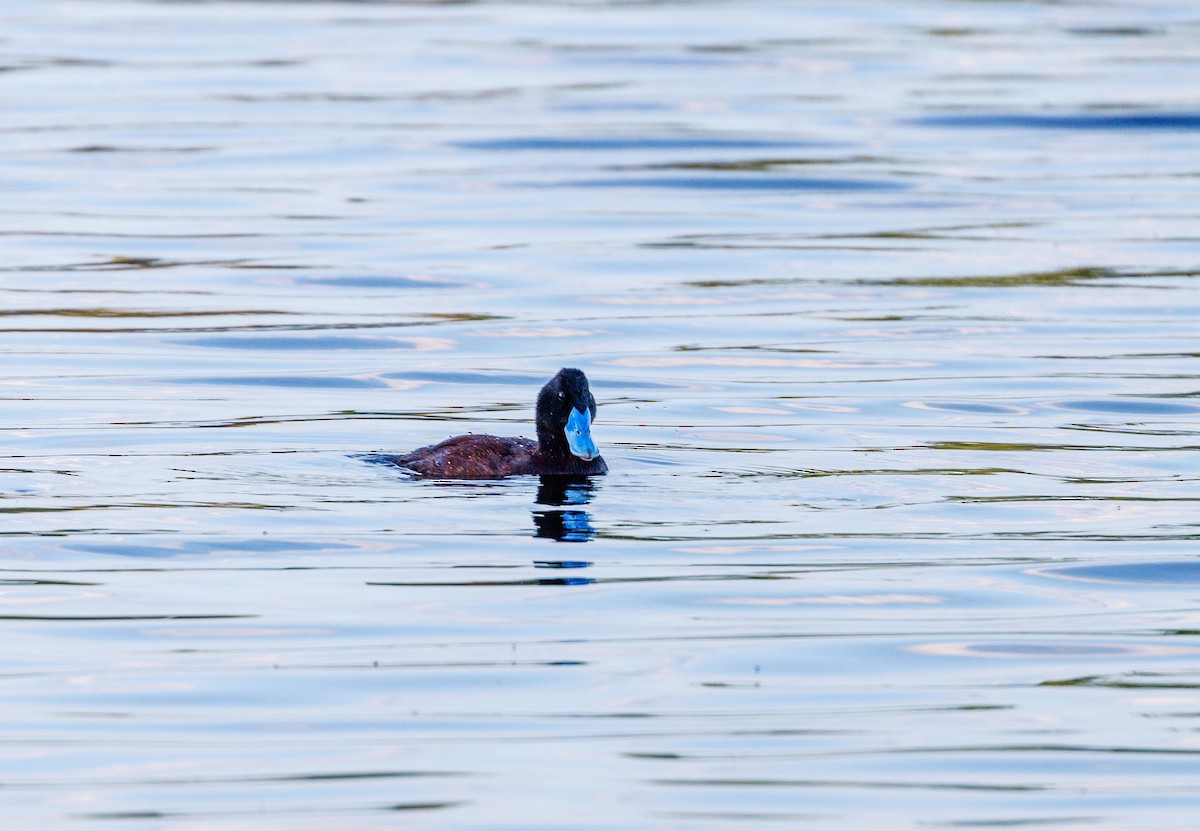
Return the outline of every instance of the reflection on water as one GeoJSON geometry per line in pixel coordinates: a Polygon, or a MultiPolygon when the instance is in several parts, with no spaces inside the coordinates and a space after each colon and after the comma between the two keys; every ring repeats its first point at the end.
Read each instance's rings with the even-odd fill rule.
{"type": "Polygon", "coordinates": [[[541,476],[535,500],[538,505],[573,507],[554,510],[536,510],[532,512],[537,536],[563,542],[586,542],[596,536],[589,513],[576,507],[589,504],[592,500],[597,487],[597,477],[585,476],[541,476]]]}
{"type": "Polygon", "coordinates": [[[304,831],[393,828],[398,813],[416,827],[710,829],[1131,828],[1169,831],[1195,826],[1200,716],[1198,450],[1200,247],[1196,193],[1200,6],[1187,0],[736,2],[169,3],[0,3],[1,313],[0,552],[0,805],[10,827],[304,831]],[[586,369],[600,406],[596,434],[611,472],[602,479],[421,482],[375,460],[466,432],[529,436],[536,390],[561,365],[586,369]]]}

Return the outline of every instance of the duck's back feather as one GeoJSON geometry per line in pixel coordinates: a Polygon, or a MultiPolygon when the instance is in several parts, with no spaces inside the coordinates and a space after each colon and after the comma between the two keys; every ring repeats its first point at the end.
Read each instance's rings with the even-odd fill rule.
{"type": "Polygon", "coordinates": [[[513,475],[536,473],[537,442],[523,438],[472,434],[453,437],[437,444],[421,448],[400,456],[390,457],[393,463],[423,476],[453,479],[493,479],[513,475]]]}

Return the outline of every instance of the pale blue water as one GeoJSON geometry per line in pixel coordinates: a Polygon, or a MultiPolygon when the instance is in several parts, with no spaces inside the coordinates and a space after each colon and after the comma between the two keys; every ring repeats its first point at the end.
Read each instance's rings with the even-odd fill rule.
{"type": "Polygon", "coordinates": [[[1085,828],[1187,829],[1200,811],[1199,292],[1200,7],[1188,2],[510,3],[10,2],[0,5],[0,242],[4,317],[0,703],[0,808],[14,829],[314,829],[1085,828]],[[533,396],[562,365],[583,367],[601,406],[594,432],[612,472],[585,484],[416,482],[368,459],[468,431],[531,435],[533,396]]]}

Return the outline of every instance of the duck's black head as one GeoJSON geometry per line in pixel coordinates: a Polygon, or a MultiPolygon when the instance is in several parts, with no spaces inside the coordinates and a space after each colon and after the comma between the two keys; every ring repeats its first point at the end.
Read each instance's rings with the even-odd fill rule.
{"type": "Polygon", "coordinates": [[[542,452],[553,457],[573,456],[583,460],[591,460],[599,457],[599,452],[591,436],[590,427],[596,413],[596,404],[585,375],[579,369],[563,368],[540,390],[536,407],[536,419],[539,447],[542,452]]]}

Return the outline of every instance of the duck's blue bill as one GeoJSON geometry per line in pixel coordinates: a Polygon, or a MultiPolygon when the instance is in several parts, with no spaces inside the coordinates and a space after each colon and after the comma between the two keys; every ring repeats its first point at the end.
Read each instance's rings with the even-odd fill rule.
{"type": "Polygon", "coordinates": [[[565,428],[565,432],[570,451],[575,456],[585,460],[590,460],[597,457],[599,453],[590,433],[590,424],[591,418],[589,410],[573,409],[569,417],[565,428]]]}

